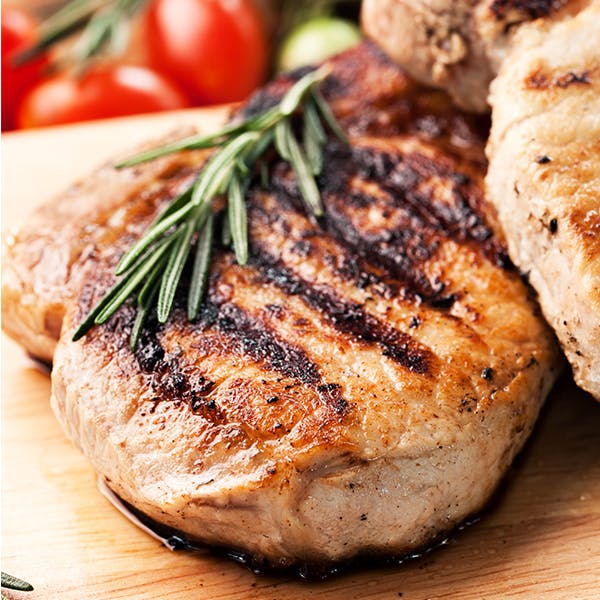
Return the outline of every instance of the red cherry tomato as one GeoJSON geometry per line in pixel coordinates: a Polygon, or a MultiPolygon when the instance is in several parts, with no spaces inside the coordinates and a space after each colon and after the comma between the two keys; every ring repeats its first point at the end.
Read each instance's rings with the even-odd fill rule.
{"type": "Polygon", "coordinates": [[[41,77],[43,69],[48,63],[48,58],[44,55],[37,58],[20,66],[14,66],[12,59],[24,48],[35,43],[38,33],[38,24],[32,17],[18,8],[8,6],[2,8],[1,25],[2,85],[2,130],[14,129],[17,106],[22,97],[41,77]]]}
{"type": "Polygon", "coordinates": [[[150,69],[136,66],[117,65],[92,68],[79,78],[63,73],[44,81],[30,91],[21,104],[18,116],[18,124],[22,127],[36,127],[166,110],[183,108],[189,105],[186,97],[173,83],[158,73],[150,69]]]}
{"type": "Polygon", "coordinates": [[[196,104],[222,103],[242,100],[264,81],[267,71],[269,56],[267,40],[261,17],[251,0],[151,0],[144,18],[147,51],[151,65],[177,82],[196,104]]]}

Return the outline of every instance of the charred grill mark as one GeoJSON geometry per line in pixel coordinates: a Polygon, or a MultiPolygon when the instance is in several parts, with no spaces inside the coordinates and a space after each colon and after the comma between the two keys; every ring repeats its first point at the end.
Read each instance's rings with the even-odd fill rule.
{"type": "MultiPolygon", "coordinates": [[[[347,209],[360,203],[359,208],[367,210],[378,199],[356,193],[352,194],[350,202],[346,203],[350,174],[331,167],[322,179],[323,196],[326,212],[325,220],[321,224],[325,231],[339,243],[339,252],[323,256],[324,263],[344,281],[352,281],[360,290],[372,285],[373,292],[386,297],[397,296],[400,292],[405,298],[417,295],[422,299],[434,299],[436,292],[423,272],[414,266],[416,262],[421,263],[430,258],[440,244],[437,239],[427,248],[420,233],[415,231],[408,223],[406,228],[394,231],[386,229],[376,234],[367,234],[357,229],[348,213],[347,209]],[[389,279],[406,284],[402,289],[389,279]],[[334,194],[341,196],[338,203],[334,194]],[[374,273],[375,268],[381,275],[374,273]]],[[[298,190],[293,180],[280,172],[273,180],[272,190],[281,209],[298,213],[303,212],[298,190]]],[[[272,227],[276,222],[285,236],[289,235],[290,229],[284,216],[263,211],[259,202],[253,205],[252,209],[255,214],[260,213],[262,218],[272,227]]],[[[420,221],[417,228],[424,228],[424,223],[420,221]]]]}
{"type": "Polygon", "coordinates": [[[440,162],[416,153],[403,155],[380,152],[374,149],[361,147],[352,149],[351,161],[346,169],[356,167],[355,172],[349,174],[379,184],[390,196],[395,207],[409,207],[419,218],[416,224],[430,225],[437,230],[449,230],[463,239],[472,239],[479,242],[484,242],[491,238],[492,232],[476,209],[481,202],[481,193],[479,187],[474,184],[469,177],[440,162]],[[433,194],[419,191],[418,187],[429,179],[436,177],[450,181],[453,204],[440,201],[433,194]]]}
{"type": "Polygon", "coordinates": [[[466,175],[455,171],[455,166],[415,153],[406,155],[385,153],[371,148],[345,148],[329,145],[325,162],[326,169],[320,180],[324,193],[327,212],[326,223],[331,232],[366,255],[371,255],[376,263],[382,262],[398,277],[415,283],[418,288],[424,284],[426,288],[418,292],[425,296],[430,294],[426,283],[419,275],[419,266],[434,255],[442,239],[454,239],[460,242],[475,242],[487,257],[498,266],[506,266],[506,250],[495,238],[480,211],[483,200],[480,187],[466,175]],[[344,199],[355,177],[378,186],[386,195],[385,201],[365,196],[363,201],[366,207],[386,201],[389,212],[401,217],[402,225],[393,230],[382,228],[378,234],[367,237],[356,230],[351,221],[344,199]],[[427,182],[436,179],[449,183],[451,202],[446,202],[436,197],[436,189],[427,189],[427,182]]]}
{"type": "MultiPolygon", "coordinates": [[[[154,403],[151,413],[155,411],[159,402],[166,401],[176,405],[187,404],[195,414],[202,414],[206,419],[215,423],[223,423],[226,419],[216,406],[209,407],[211,401],[205,398],[212,390],[215,383],[204,376],[196,366],[192,368],[181,365],[177,356],[166,352],[160,340],[165,328],[171,326],[159,324],[155,310],[150,316],[145,327],[142,331],[134,356],[140,371],[146,379],[148,388],[152,390],[154,403]],[[204,408],[212,408],[208,413],[204,408]]],[[[129,356],[129,337],[135,317],[135,308],[131,303],[127,303],[105,324],[89,332],[84,343],[99,344],[103,349],[110,348],[116,357],[119,352],[126,351],[129,356]]],[[[84,290],[90,289],[91,293],[84,293],[80,298],[80,310],[86,312],[97,300],[93,295],[103,293],[113,283],[102,272],[99,278],[93,281],[92,285],[85,286],[84,290]]]]}
{"type": "MultiPolygon", "coordinates": [[[[166,401],[178,406],[183,403],[189,407],[193,414],[217,425],[227,423],[227,416],[213,396],[217,383],[200,373],[198,362],[183,364],[177,355],[166,351],[160,340],[166,328],[190,328],[188,334],[202,335],[212,328],[211,334],[193,344],[191,348],[200,348],[204,351],[234,353],[248,356],[266,367],[297,382],[289,386],[304,384],[312,388],[325,407],[341,420],[351,412],[352,405],[344,399],[340,384],[323,382],[318,366],[309,359],[304,350],[279,338],[264,324],[250,316],[241,308],[229,302],[221,302],[211,287],[211,296],[203,307],[199,320],[194,324],[185,324],[184,309],[180,306],[176,309],[172,324],[159,325],[155,314],[150,317],[148,325],[143,331],[134,355],[140,369],[145,376],[154,395],[154,405],[150,412],[155,411],[160,402],[166,401]]],[[[106,344],[106,339],[118,339],[123,348],[127,347],[129,333],[135,314],[132,306],[126,305],[107,324],[95,331],[104,340],[100,343],[106,344]]],[[[266,312],[276,315],[283,311],[282,307],[272,305],[266,312]]],[[[266,403],[274,403],[280,399],[271,395],[266,403]]]]}
{"type": "MultiPolygon", "coordinates": [[[[369,148],[347,148],[334,143],[328,145],[325,171],[319,182],[323,193],[326,215],[323,226],[341,245],[340,252],[322,259],[343,281],[352,281],[360,289],[373,285],[385,298],[398,294],[400,290],[390,279],[407,284],[401,291],[406,297],[417,297],[437,308],[448,308],[457,297],[442,294],[447,284],[430,280],[423,271],[422,264],[432,258],[443,240],[450,239],[477,244],[494,264],[506,269],[510,264],[505,249],[496,239],[478,209],[483,201],[479,187],[466,175],[454,172],[451,166],[441,164],[421,155],[394,155],[369,148]],[[360,230],[353,221],[352,213],[359,214],[379,206],[385,219],[395,218],[396,226],[368,232],[360,230]],[[434,190],[423,189],[423,183],[434,177],[442,178],[451,185],[451,203],[436,199],[434,190]],[[376,185],[384,192],[385,198],[377,198],[353,189],[351,182],[355,177],[376,185]]],[[[279,204],[284,210],[298,212],[302,210],[297,187],[285,168],[281,165],[275,171],[272,189],[279,204]]],[[[284,216],[263,212],[262,218],[271,223],[276,220],[284,235],[289,235],[290,229],[284,216]]],[[[254,202],[254,211],[261,211],[260,202],[254,202]]]]}
{"type": "Polygon", "coordinates": [[[516,11],[523,13],[532,19],[545,17],[556,11],[566,4],[570,0],[494,0],[491,6],[491,12],[497,20],[501,20],[508,16],[511,12],[516,11]]]}
{"type": "MultiPolygon", "coordinates": [[[[331,220],[329,224],[330,231],[342,242],[355,246],[357,251],[368,262],[378,265],[386,270],[390,276],[403,284],[395,289],[392,285],[386,283],[380,295],[387,297],[400,296],[405,299],[422,300],[430,304],[436,300],[437,295],[443,288],[436,289],[431,283],[423,271],[414,267],[414,259],[409,254],[411,250],[402,233],[396,232],[385,240],[369,239],[363,239],[353,227],[350,221],[337,218],[331,220]]],[[[423,263],[433,255],[434,248],[431,253],[422,252],[418,258],[423,263]]],[[[356,287],[362,287],[355,283],[356,287]]]]}
{"type": "Polygon", "coordinates": [[[291,378],[306,384],[316,384],[321,381],[318,366],[310,360],[302,348],[297,347],[279,338],[265,325],[254,319],[241,308],[231,303],[220,304],[211,297],[203,308],[198,326],[202,328],[213,327],[220,333],[228,338],[234,351],[247,355],[257,361],[263,362],[271,369],[291,378]]]}
{"type": "MultiPolygon", "coordinates": [[[[266,325],[251,317],[241,308],[231,303],[219,303],[214,293],[202,312],[198,325],[202,329],[211,327],[215,329],[229,341],[230,346],[228,350],[247,355],[256,361],[263,363],[268,368],[294,380],[299,383],[313,387],[324,406],[328,407],[339,419],[347,416],[351,410],[351,404],[344,398],[340,384],[323,382],[318,366],[309,359],[304,350],[277,337],[266,325]]],[[[273,396],[266,399],[267,404],[278,402],[279,396],[273,396]]],[[[290,384],[285,389],[292,388],[297,384],[290,384]]]]}
{"type": "MultiPolygon", "coordinates": [[[[376,265],[384,269],[388,275],[406,284],[403,295],[409,297],[419,296],[424,299],[434,298],[435,293],[427,277],[422,270],[415,268],[417,261],[422,264],[431,257],[440,243],[436,242],[427,247],[419,234],[414,234],[407,229],[403,230],[385,230],[380,233],[370,234],[365,234],[357,229],[349,216],[330,205],[327,211],[327,230],[340,243],[352,249],[368,264],[376,265]]],[[[344,270],[338,270],[338,274],[344,276],[344,270]]]]}
{"type": "Polygon", "coordinates": [[[558,87],[565,88],[572,84],[582,84],[586,85],[591,83],[590,72],[586,70],[579,74],[572,71],[570,71],[566,74],[556,79],[555,83],[558,87]]]}
{"type": "Polygon", "coordinates": [[[334,411],[338,416],[342,417],[348,414],[350,410],[350,406],[341,393],[341,386],[337,383],[329,383],[325,384],[317,385],[317,392],[324,403],[328,406],[332,407],[334,411]]]}
{"type": "Polygon", "coordinates": [[[166,353],[159,340],[159,329],[156,322],[155,326],[145,331],[142,335],[135,353],[135,357],[141,370],[149,376],[149,382],[155,395],[155,402],[168,401],[177,404],[186,403],[195,415],[201,416],[208,421],[218,424],[226,422],[226,418],[213,399],[207,398],[215,386],[215,382],[208,379],[195,367],[192,372],[182,367],[177,357],[166,353]]]}
{"type": "Polygon", "coordinates": [[[430,371],[431,353],[417,344],[410,336],[391,327],[365,311],[360,304],[338,298],[333,291],[322,286],[318,287],[302,279],[283,266],[266,252],[261,252],[259,257],[254,259],[254,263],[261,272],[261,279],[276,286],[288,295],[299,296],[311,307],[319,312],[332,327],[358,342],[380,346],[383,356],[388,357],[417,374],[427,375],[430,371]]]}
{"type": "Polygon", "coordinates": [[[384,280],[381,276],[374,273],[369,270],[369,265],[366,265],[364,260],[359,257],[348,257],[345,253],[339,260],[334,262],[334,270],[337,276],[343,281],[350,282],[357,288],[362,290],[368,288],[377,295],[386,298],[397,297],[400,293],[399,286],[389,281],[384,280]]]}
{"type": "MultiPolygon", "coordinates": [[[[435,253],[442,239],[450,237],[477,242],[493,255],[496,249],[489,237],[491,232],[477,211],[480,201],[478,189],[467,177],[453,172],[453,167],[419,155],[401,156],[366,148],[347,149],[333,140],[326,145],[325,171],[319,179],[327,214],[321,224],[339,243],[340,251],[331,253],[330,268],[339,278],[375,295],[377,289],[386,297],[413,294],[435,306],[447,308],[457,297],[447,292],[445,282],[429,280],[420,266],[435,253]],[[382,200],[351,189],[349,182],[354,177],[373,182],[385,193],[389,215],[406,214],[406,226],[393,231],[366,232],[352,222],[350,209],[365,212],[382,200]],[[452,202],[448,204],[416,188],[430,176],[451,179],[452,202]],[[399,289],[407,281],[409,290],[399,289]]],[[[470,119],[457,114],[439,92],[416,93],[422,88],[413,83],[374,46],[366,43],[351,60],[347,57],[336,66],[336,74],[327,80],[323,90],[344,126],[354,133],[372,131],[381,137],[403,133],[416,133],[418,137],[439,140],[456,136],[470,145],[477,164],[483,164],[482,137],[470,119]],[[356,76],[365,60],[375,66],[375,86],[356,76]],[[365,93],[369,99],[369,110],[356,110],[358,103],[364,106],[365,93]]],[[[219,350],[247,355],[270,369],[310,386],[339,414],[349,409],[338,384],[323,383],[318,368],[302,349],[282,340],[262,322],[245,313],[243,309],[213,295],[204,308],[200,322],[190,327],[215,327],[206,340],[206,347],[216,339],[222,346],[219,350]]],[[[417,373],[428,374],[430,353],[416,344],[411,338],[365,312],[362,305],[342,300],[329,289],[311,289],[310,284],[302,282],[294,293],[301,296],[340,331],[358,341],[379,346],[384,354],[417,373]]],[[[193,375],[165,352],[158,341],[158,325],[149,328],[156,341],[143,340],[138,350],[138,360],[143,371],[150,375],[156,371],[156,391],[172,399],[184,399],[193,410],[211,418],[218,408],[205,398],[214,384],[193,375]]],[[[273,189],[281,206],[301,214],[305,212],[294,178],[285,164],[277,162],[271,170],[273,189]]],[[[299,72],[283,77],[255,96],[241,113],[246,116],[261,112],[277,103],[293,81],[304,73],[299,72]]],[[[313,243],[309,237],[323,235],[315,223],[308,223],[307,235],[298,240],[293,250],[296,256],[309,258],[318,252],[318,242],[313,243]]],[[[165,172],[163,192],[173,196],[180,181],[194,173],[180,167],[165,172]]],[[[146,197],[148,215],[168,199],[146,197]]],[[[279,210],[274,212],[283,233],[291,227],[279,210]]],[[[271,305],[265,318],[275,321],[282,311],[271,305]]],[[[184,319],[178,299],[172,321],[184,319]]],[[[127,233],[135,237],[135,227],[127,233]]]]}
{"type": "MultiPolygon", "coordinates": [[[[152,390],[154,404],[150,411],[155,412],[159,403],[165,401],[177,406],[184,404],[188,406],[194,414],[204,417],[208,421],[218,425],[226,422],[226,417],[208,396],[216,384],[204,376],[196,366],[192,368],[181,365],[178,357],[166,352],[159,339],[163,329],[154,316],[150,318],[149,326],[143,331],[134,356],[140,371],[147,379],[147,387],[152,390]]],[[[102,327],[90,332],[86,339],[87,343],[101,344],[103,348],[112,347],[115,352],[128,349],[128,340],[135,313],[132,305],[126,305],[102,327]]]]}
{"type": "Polygon", "coordinates": [[[220,412],[214,399],[206,398],[215,387],[215,382],[209,381],[203,378],[202,385],[191,391],[190,396],[190,407],[195,414],[202,414],[205,418],[212,417],[215,413],[219,414],[220,412]]]}
{"type": "MultiPolygon", "coordinates": [[[[504,268],[509,264],[505,250],[492,235],[492,230],[473,206],[482,201],[479,189],[466,175],[454,172],[448,167],[434,163],[423,156],[396,156],[366,148],[349,148],[329,144],[330,158],[321,180],[326,214],[322,227],[340,244],[338,252],[321,257],[323,261],[342,281],[350,281],[360,289],[370,288],[373,293],[388,298],[396,296],[417,299],[439,309],[450,308],[458,296],[445,293],[447,283],[429,278],[423,270],[424,263],[432,258],[445,238],[476,243],[495,264],[504,268]],[[355,224],[351,214],[366,214],[374,207],[381,208],[383,217],[394,224],[392,228],[381,227],[373,231],[364,231],[355,224]],[[419,186],[433,176],[442,177],[452,185],[452,205],[436,199],[434,191],[417,191],[419,186]],[[385,192],[385,198],[377,198],[353,189],[347,201],[354,177],[376,184],[385,192]]],[[[302,211],[298,188],[282,165],[273,181],[272,190],[282,211],[267,211],[261,208],[260,199],[253,201],[251,211],[271,226],[277,224],[284,236],[290,235],[291,229],[283,213],[289,211],[298,214],[302,211]]],[[[314,225],[311,234],[319,233],[314,225]]]]}
{"type": "Polygon", "coordinates": [[[591,73],[588,69],[579,73],[570,71],[563,75],[554,78],[548,75],[541,70],[537,70],[526,78],[525,83],[526,87],[530,89],[541,90],[546,90],[552,87],[556,87],[565,89],[572,85],[589,85],[591,82],[591,73]]]}
{"type": "Polygon", "coordinates": [[[285,312],[285,308],[279,304],[269,304],[265,306],[266,313],[274,319],[280,319],[284,316],[285,312]]]}
{"type": "MultiPolygon", "coordinates": [[[[401,292],[399,283],[391,280],[392,274],[380,266],[375,269],[374,265],[356,253],[356,247],[349,248],[341,244],[337,245],[335,253],[328,252],[319,247],[318,241],[314,243],[309,240],[325,234],[317,226],[306,223],[311,227],[304,230],[300,235],[301,239],[293,244],[290,251],[294,254],[303,258],[310,256],[321,261],[339,277],[343,282],[350,282],[359,289],[369,288],[372,293],[385,298],[397,297],[401,292]]],[[[291,234],[291,227],[282,211],[269,211],[261,204],[260,199],[253,198],[251,202],[249,214],[252,221],[258,219],[271,230],[278,228],[287,239],[291,234]]],[[[284,194],[279,203],[288,203],[288,197],[284,194]]],[[[300,218],[304,218],[300,213],[294,212],[300,218]]]]}

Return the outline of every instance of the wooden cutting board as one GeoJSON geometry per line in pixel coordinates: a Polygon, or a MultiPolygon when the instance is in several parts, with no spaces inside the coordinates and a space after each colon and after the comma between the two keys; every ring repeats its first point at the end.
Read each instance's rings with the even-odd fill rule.
{"type": "MultiPolygon", "coordinates": [[[[368,599],[487,599],[530,598],[585,600],[600,598],[600,405],[575,387],[569,375],[565,375],[550,397],[531,440],[495,500],[479,522],[452,536],[447,544],[421,558],[401,565],[356,570],[323,582],[306,583],[293,578],[257,575],[223,558],[208,553],[171,552],[130,523],[99,494],[94,473],[78,450],[64,437],[49,407],[50,378],[11,341],[2,337],[2,569],[31,582],[36,590],[28,594],[6,593],[9,598],[54,599],[231,599],[235,600],[368,599]]],[[[209,109],[142,117],[5,135],[2,150],[2,231],[24,222],[33,206],[49,198],[112,154],[129,148],[146,138],[157,137],[187,122],[208,130],[217,127],[225,117],[225,109],[209,109]]]]}

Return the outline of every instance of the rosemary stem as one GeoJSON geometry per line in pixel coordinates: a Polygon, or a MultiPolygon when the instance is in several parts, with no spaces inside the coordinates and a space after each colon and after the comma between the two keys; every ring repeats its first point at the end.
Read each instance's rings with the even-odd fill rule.
{"type": "MultiPolygon", "coordinates": [[[[247,191],[253,181],[261,174],[264,188],[268,188],[270,149],[290,165],[309,216],[320,217],[324,210],[316,179],[323,169],[323,150],[327,140],[326,127],[343,140],[347,139],[317,87],[330,73],[329,67],[323,67],[307,74],[290,87],[278,104],[259,114],[231,124],[217,133],[192,136],[142,153],[118,164],[117,168],[130,166],[182,150],[216,148],[201,169],[192,185],[172,201],[153,222],[143,236],[124,254],[116,268],[116,274],[123,276],[91,311],[75,333],[73,339],[78,339],[94,325],[106,322],[131,295],[137,299],[137,314],[132,327],[130,343],[134,350],[153,306],[160,324],[169,318],[184,271],[195,243],[195,250],[187,300],[187,318],[194,321],[198,316],[207,289],[216,220],[213,214],[215,198],[222,197],[226,200],[221,237],[224,246],[232,245],[237,263],[244,266],[249,258],[247,191]],[[293,119],[302,119],[300,129],[293,119]],[[297,138],[297,129],[302,133],[301,143],[297,138]]],[[[120,0],[124,8],[142,0],[120,0]]]]}

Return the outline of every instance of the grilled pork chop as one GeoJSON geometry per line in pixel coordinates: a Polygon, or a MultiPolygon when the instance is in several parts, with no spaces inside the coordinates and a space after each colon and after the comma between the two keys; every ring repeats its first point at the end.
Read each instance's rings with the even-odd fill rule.
{"type": "MultiPolygon", "coordinates": [[[[176,528],[192,540],[236,548],[274,566],[332,562],[363,554],[401,554],[430,542],[484,504],[532,429],[539,407],[556,377],[558,353],[551,333],[540,318],[530,292],[507,261],[494,210],[482,196],[483,142],[478,122],[453,111],[445,95],[418,87],[371,45],[365,44],[335,59],[324,91],[351,138],[350,148],[330,139],[320,183],[326,214],[320,225],[306,217],[295,181],[285,163],[272,164],[269,188],[253,187],[248,193],[251,261],[239,267],[228,249],[217,247],[206,301],[197,323],[186,321],[183,290],[167,325],[151,322],[134,354],[128,348],[134,308],[125,305],[105,326],[94,328],[81,342],[70,341],[75,327],[112,282],[115,262],[157,211],[187,184],[207,154],[186,153],[115,175],[107,166],[60,201],[62,221],[46,232],[45,250],[36,255],[35,234],[24,230],[9,249],[7,287],[19,281],[19,290],[7,290],[10,299],[26,290],[35,298],[29,308],[43,313],[60,304],[55,314],[64,322],[54,357],[52,405],[65,430],[119,495],[155,521],[176,528]],[[41,268],[24,277],[22,263],[37,265],[36,258],[61,266],[58,275],[41,268]],[[92,205],[85,223],[78,212],[83,202],[92,205]],[[114,181],[110,195],[99,189],[114,181]]],[[[269,106],[291,83],[286,77],[256,96],[245,111],[269,106]]],[[[12,325],[29,342],[45,319],[38,316],[12,325]]],[[[56,332],[40,328],[48,345],[30,346],[51,352],[56,332]]]]}
{"type": "Polygon", "coordinates": [[[429,0],[407,3],[401,1],[371,2],[364,2],[363,23],[382,46],[392,50],[400,63],[423,80],[432,82],[430,59],[420,63],[423,56],[409,40],[404,46],[395,46],[396,39],[404,39],[406,29],[436,47],[452,47],[457,44],[453,31],[469,31],[462,56],[444,60],[446,67],[436,84],[448,89],[460,105],[483,110],[489,82],[499,68],[490,96],[493,126],[487,152],[490,162],[487,183],[489,194],[497,209],[508,240],[511,259],[527,275],[538,293],[545,317],[555,329],[579,385],[600,400],[600,117],[600,0],[566,0],[437,2],[429,0]],[[421,14],[418,27],[406,22],[407,12],[421,14]],[[437,34],[428,36],[429,28],[437,34]]]}
{"type": "Polygon", "coordinates": [[[490,195],[494,200],[507,236],[511,256],[538,292],[544,315],[557,333],[579,385],[600,399],[600,2],[596,2],[575,17],[556,23],[537,21],[522,28],[516,37],[511,51],[492,87],[493,125],[487,151],[491,159],[487,182],[490,195]]]}

